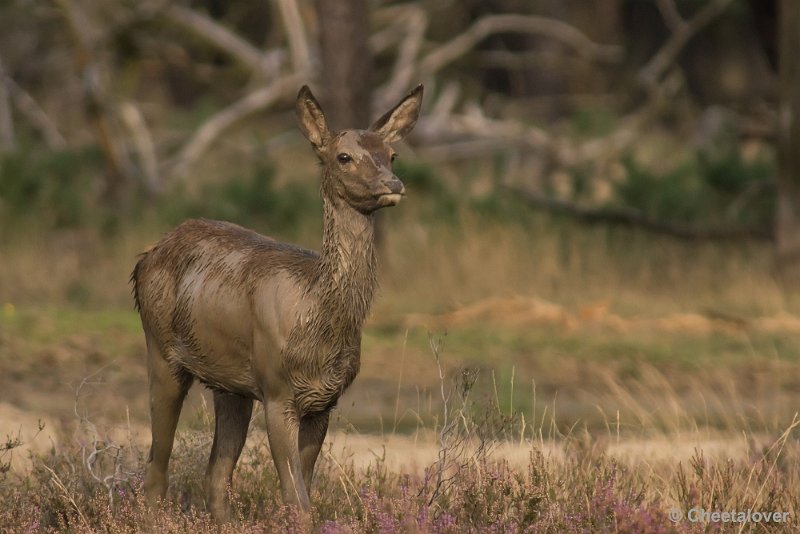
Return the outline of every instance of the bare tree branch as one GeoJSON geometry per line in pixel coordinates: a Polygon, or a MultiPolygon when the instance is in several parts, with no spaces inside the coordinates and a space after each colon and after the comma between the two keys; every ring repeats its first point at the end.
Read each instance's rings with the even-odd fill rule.
{"type": "Polygon", "coordinates": [[[82,79],[84,96],[86,100],[86,114],[106,158],[107,168],[104,193],[107,201],[119,204],[124,186],[135,173],[122,138],[118,134],[114,120],[116,116],[116,109],[113,101],[107,93],[105,84],[108,67],[98,54],[99,42],[103,35],[83,9],[74,0],[55,0],[61,8],[68,23],[71,35],[75,45],[76,66],[82,79]]]}
{"type": "Polygon", "coordinates": [[[525,188],[504,186],[503,188],[533,207],[555,213],[567,215],[586,224],[610,224],[640,228],[647,231],[689,241],[731,241],[745,239],[764,241],[774,240],[772,229],[765,228],[704,227],[661,220],[646,216],[637,210],[623,207],[615,208],[598,208],[586,207],[570,202],[542,195],[525,188]]]}
{"type": "MultiPolygon", "coordinates": [[[[732,0],[715,0],[682,25],[639,73],[640,80],[652,80],[648,85],[649,97],[641,107],[622,119],[620,126],[610,135],[580,143],[556,137],[541,129],[513,120],[494,119],[485,116],[477,105],[467,114],[453,115],[448,112],[453,106],[448,103],[448,111],[435,113],[423,118],[417,129],[417,135],[430,139],[443,136],[458,136],[481,140],[483,150],[491,150],[492,144],[488,140],[499,139],[521,143],[528,147],[548,153],[555,161],[568,166],[595,160],[623,150],[635,143],[640,132],[658,117],[670,99],[678,92],[683,82],[679,74],[664,76],[690,38],[698,32],[723,11],[732,0]]],[[[473,37],[465,37],[482,21],[478,21],[471,29],[428,55],[422,62],[428,69],[437,70],[456,51],[466,52],[473,37]]],[[[447,151],[447,146],[438,146],[439,152],[447,151]]],[[[479,35],[489,30],[483,29],[473,35],[479,35]]],[[[516,21],[516,16],[501,16],[516,21]]],[[[528,17],[521,17],[524,21],[529,22],[528,17]]]]}
{"type": "Polygon", "coordinates": [[[162,191],[162,184],[159,177],[158,168],[158,162],[152,137],[141,112],[133,102],[124,102],[119,107],[119,119],[128,132],[133,143],[134,148],[138,156],[144,189],[152,196],[156,196],[162,191]]]}
{"type": "Polygon", "coordinates": [[[398,100],[412,83],[418,55],[423,43],[428,24],[428,18],[424,11],[416,5],[408,7],[400,20],[405,30],[405,36],[400,45],[396,61],[389,81],[377,90],[373,102],[373,107],[377,110],[381,110],[390,106],[394,101],[398,100]]]}
{"type": "Polygon", "coordinates": [[[446,117],[451,114],[457,103],[461,92],[460,84],[452,81],[445,84],[445,85],[440,92],[438,99],[430,106],[430,116],[439,119],[446,117]]]}
{"type": "Polygon", "coordinates": [[[110,43],[116,35],[122,34],[141,22],[151,21],[162,14],[172,4],[172,0],[139,0],[135,2],[120,2],[109,5],[110,10],[105,13],[106,19],[103,24],[96,28],[97,33],[96,44],[100,46],[104,46],[110,43]]]}
{"type": "Polygon", "coordinates": [[[679,25],[661,48],[640,71],[638,75],[639,79],[646,87],[650,87],[658,83],[658,81],[675,62],[683,49],[694,36],[728,8],[733,0],[712,0],[701,9],[689,20],[679,25]]]}
{"type": "Polygon", "coordinates": [[[296,90],[298,85],[306,79],[306,73],[294,73],[278,80],[249,94],[220,111],[204,123],[177,156],[172,167],[171,177],[182,180],[187,177],[191,168],[216,140],[223,133],[236,123],[256,112],[264,109],[279,99],[291,94],[296,90]]]}
{"type": "Polygon", "coordinates": [[[286,30],[294,72],[311,73],[311,57],[310,48],[301,16],[297,4],[296,0],[276,0],[286,30]]]}
{"type": "Polygon", "coordinates": [[[417,6],[405,5],[395,5],[384,8],[378,11],[373,17],[373,21],[377,21],[387,25],[384,28],[371,34],[368,39],[368,43],[371,53],[375,56],[383,52],[396,43],[400,41],[407,30],[403,15],[408,7],[413,9],[417,6]]]}
{"type": "Polygon", "coordinates": [[[31,95],[24,90],[12,79],[6,75],[5,82],[11,94],[13,100],[18,110],[28,121],[35,129],[39,131],[48,147],[52,149],[62,148],[66,146],[66,140],[60,132],[55,124],[39,105],[31,95]]]}
{"type": "Polygon", "coordinates": [[[597,44],[573,26],[555,19],[543,17],[512,14],[508,15],[489,15],[478,20],[458,36],[439,47],[423,58],[419,65],[419,72],[423,77],[428,76],[465,54],[486,37],[498,33],[522,33],[542,35],[559,41],[582,55],[595,60],[614,62],[621,58],[622,48],[618,46],[597,44]]]}
{"type": "Polygon", "coordinates": [[[477,105],[471,105],[466,113],[436,117],[436,116],[421,117],[416,129],[419,135],[427,139],[433,139],[443,136],[463,136],[481,139],[502,139],[508,141],[520,142],[532,148],[548,150],[556,149],[552,136],[542,129],[512,120],[495,119],[485,116],[477,105]]]}
{"type": "Polygon", "coordinates": [[[685,26],[686,22],[683,18],[678,10],[674,0],[656,0],[656,4],[667,27],[673,32],[679,31],[685,26]]]}
{"type": "Polygon", "coordinates": [[[164,11],[165,17],[172,22],[190,31],[196,36],[207,41],[226,53],[235,60],[248,67],[255,73],[267,78],[277,75],[285,51],[279,50],[263,52],[236,34],[210,18],[192,9],[178,5],[173,5],[164,11]]]}
{"type": "Polygon", "coordinates": [[[462,141],[464,137],[481,142],[472,145],[479,153],[504,148],[502,144],[492,143],[498,140],[523,144],[530,149],[542,151],[563,166],[571,166],[588,161],[594,161],[621,152],[635,143],[641,131],[657,119],[682,85],[682,78],[675,72],[652,91],[650,97],[642,106],[620,120],[620,125],[609,135],[580,142],[556,136],[540,128],[511,119],[498,119],[486,117],[477,103],[467,106],[467,112],[462,114],[452,114],[454,88],[446,87],[439,99],[433,105],[433,112],[421,118],[416,130],[417,135],[429,141],[446,137],[462,137],[457,146],[446,145],[426,146],[426,152],[441,158],[452,148],[456,157],[464,154],[464,149],[470,146],[462,141]]]}
{"type": "Polygon", "coordinates": [[[651,91],[650,97],[635,111],[621,118],[619,126],[609,135],[593,139],[585,142],[576,149],[575,161],[591,161],[603,156],[607,157],[612,154],[617,154],[636,143],[641,132],[656,121],[683,85],[683,79],[679,72],[673,72],[651,91]]]}

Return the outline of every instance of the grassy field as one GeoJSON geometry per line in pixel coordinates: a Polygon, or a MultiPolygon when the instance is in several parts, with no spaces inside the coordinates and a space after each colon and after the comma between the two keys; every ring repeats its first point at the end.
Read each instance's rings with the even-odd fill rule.
{"type": "MultiPolygon", "coordinates": [[[[796,410],[800,404],[800,299],[773,280],[768,248],[755,245],[688,245],[633,232],[574,227],[565,222],[533,217],[523,225],[491,224],[464,213],[456,227],[426,223],[401,205],[385,221],[380,293],[364,333],[362,373],[340,402],[312,496],[315,522],[322,532],[459,531],[618,532],[790,531],[800,507],[796,410]],[[789,511],[789,522],[712,523],[668,520],[671,509],[789,511]]],[[[174,458],[169,500],[161,514],[149,514],[140,499],[141,472],[149,436],[143,338],[126,281],[137,252],[156,240],[167,227],[147,222],[137,228],[122,228],[113,240],[87,230],[4,235],[0,281],[0,432],[8,436],[0,460],[7,465],[0,488],[0,525],[9,532],[64,531],[216,531],[205,512],[200,486],[211,438],[208,395],[196,386],[182,417],[174,458]]],[[[282,508],[259,412],[233,487],[239,520],[229,531],[281,531],[298,526],[293,511],[282,508]]],[[[314,227],[302,235],[284,236],[315,248],[314,227]]]]}

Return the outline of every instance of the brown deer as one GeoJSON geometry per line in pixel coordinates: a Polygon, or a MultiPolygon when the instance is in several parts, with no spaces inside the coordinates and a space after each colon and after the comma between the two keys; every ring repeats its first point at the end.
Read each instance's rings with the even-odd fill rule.
{"type": "Polygon", "coordinates": [[[229,517],[228,487],[247,434],[254,399],[264,404],[268,438],[284,501],[309,511],[308,493],[316,460],[327,432],[330,411],[359,371],[361,330],[376,289],[376,257],[374,245],[374,214],[379,208],[396,205],[405,193],[404,184],[394,175],[390,165],[396,156],[390,145],[407,135],[416,123],[424,90],[419,86],[366,130],[329,131],[322,109],[306,85],[299,92],[296,103],[299,126],[322,163],[321,189],[324,217],[321,253],[280,242],[226,221],[192,220],[183,223],[141,256],[131,276],[136,306],[139,310],[146,339],[151,411],[152,441],[143,487],[149,502],[165,497],[168,484],[168,465],[180,411],[188,389],[196,378],[214,391],[215,433],[206,476],[207,504],[213,516],[223,521],[229,517]]]}

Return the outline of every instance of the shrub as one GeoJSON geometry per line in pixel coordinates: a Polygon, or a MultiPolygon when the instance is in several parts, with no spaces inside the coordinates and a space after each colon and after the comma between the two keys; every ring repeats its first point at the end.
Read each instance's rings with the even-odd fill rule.
{"type": "Polygon", "coordinates": [[[768,227],[773,218],[775,198],[773,179],[776,171],[773,165],[766,157],[747,162],[738,150],[733,149],[715,153],[699,152],[667,172],[658,172],[644,166],[630,156],[624,159],[625,179],[615,187],[616,200],[623,205],[635,208],[654,218],[670,221],[692,222],[710,225],[727,225],[768,227]]]}
{"type": "Polygon", "coordinates": [[[51,151],[40,147],[32,148],[24,147],[0,159],[0,206],[8,218],[35,218],[40,225],[51,228],[80,226],[90,221],[90,216],[97,203],[97,177],[102,165],[102,155],[96,147],[51,151]]]}
{"type": "Polygon", "coordinates": [[[245,176],[234,177],[223,182],[205,184],[196,196],[176,194],[169,200],[165,198],[159,207],[167,221],[173,224],[190,217],[203,217],[236,221],[246,225],[265,225],[274,230],[291,231],[307,221],[311,213],[321,220],[318,195],[306,185],[293,183],[282,187],[275,186],[275,169],[270,162],[263,162],[254,166],[251,172],[245,176]],[[174,198],[186,199],[175,203],[174,198]]]}

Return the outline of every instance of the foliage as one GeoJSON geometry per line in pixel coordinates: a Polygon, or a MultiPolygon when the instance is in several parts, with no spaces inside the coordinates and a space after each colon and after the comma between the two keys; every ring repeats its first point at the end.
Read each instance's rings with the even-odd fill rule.
{"type": "Polygon", "coordinates": [[[279,187],[275,182],[275,170],[270,162],[264,161],[254,166],[248,174],[231,177],[222,182],[203,184],[198,194],[178,194],[174,196],[183,200],[177,202],[164,200],[159,207],[163,217],[171,224],[175,224],[187,218],[198,217],[236,221],[246,225],[265,226],[274,230],[290,230],[304,224],[311,217],[321,218],[321,211],[318,197],[306,185],[292,183],[279,187]]]}
{"type": "Polygon", "coordinates": [[[0,219],[9,225],[35,223],[35,227],[45,230],[98,227],[104,230],[112,230],[126,224],[136,224],[146,212],[154,212],[156,219],[172,226],[190,217],[203,217],[238,221],[242,224],[267,227],[280,231],[290,231],[321,217],[318,196],[304,184],[276,185],[274,168],[269,161],[254,164],[249,171],[221,182],[206,182],[201,184],[198,191],[190,193],[182,186],[175,186],[170,193],[153,201],[140,196],[125,209],[115,209],[104,197],[99,178],[102,172],[102,156],[96,146],[80,150],[48,151],[38,149],[27,149],[11,152],[0,160],[0,219]]]}
{"type": "Polygon", "coordinates": [[[716,155],[699,151],[686,160],[666,171],[658,171],[642,164],[630,155],[623,160],[626,178],[615,186],[616,201],[623,205],[635,208],[648,215],[661,220],[691,222],[721,225],[733,225],[768,228],[774,218],[774,183],[775,169],[773,163],[763,158],[746,161],[739,150],[730,149],[716,155]]]}
{"type": "Polygon", "coordinates": [[[6,217],[28,219],[35,217],[44,228],[72,227],[84,225],[94,222],[92,214],[98,207],[98,188],[94,179],[102,167],[102,158],[99,150],[93,147],[52,151],[36,146],[23,148],[5,155],[0,161],[0,214],[6,217]]]}
{"type": "Polygon", "coordinates": [[[413,196],[414,203],[418,205],[421,212],[421,216],[426,222],[435,221],[441,221],[449,223],[455,223],[458,210],[458,198],[453,193],[447,183],[441,179],[436,170],[431,166],[419,160],[408,160],[400,158],[394,165],[394,172],[404,183],[409,194],[413,196]]]}

